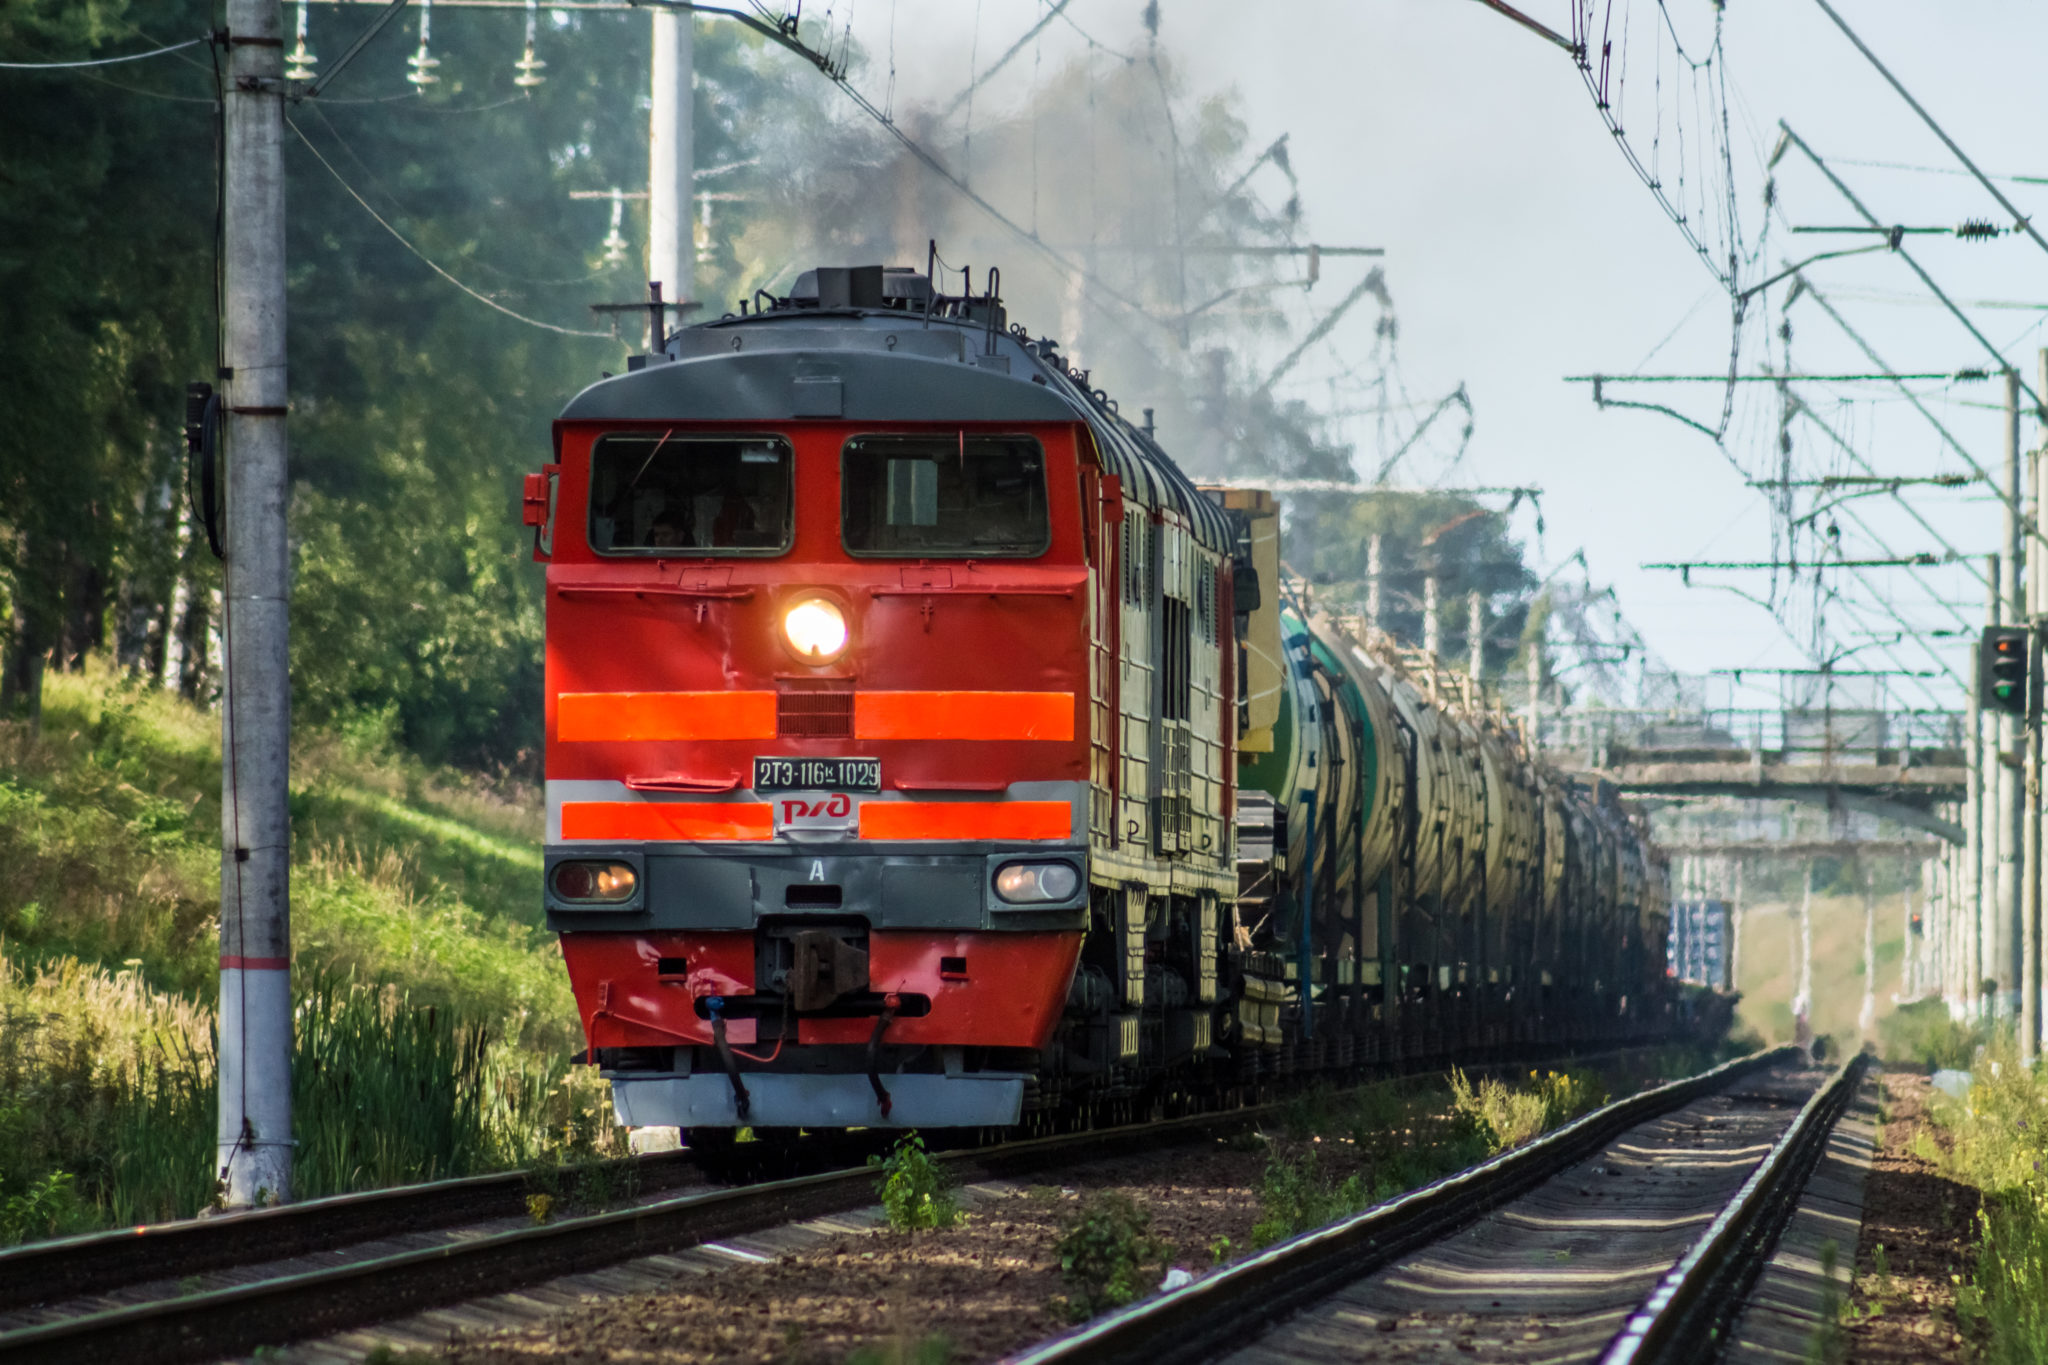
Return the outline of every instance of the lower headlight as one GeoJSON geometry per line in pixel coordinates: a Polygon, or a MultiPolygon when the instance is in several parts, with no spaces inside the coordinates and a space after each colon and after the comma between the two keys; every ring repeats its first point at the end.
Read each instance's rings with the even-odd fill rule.
{"type": "Polygon", "coordinates": [[[555,896],[562,901],[595,904],[618,904],[631,900],[637,888],[637,877],[633,867],[623,862],[595,861],[564,861],[556,865],[551,874],[551,882],[555,896]]]}
{"type": "Polygon", "coordinates": [[[1072,898],[1079,888],[1079,873],[1068,863],[1012,863],[1002,866],[996,873],[994,884],[997,895],[1003,900],[1014,903],[1042,903],[1063,902],[1072,898]]]}

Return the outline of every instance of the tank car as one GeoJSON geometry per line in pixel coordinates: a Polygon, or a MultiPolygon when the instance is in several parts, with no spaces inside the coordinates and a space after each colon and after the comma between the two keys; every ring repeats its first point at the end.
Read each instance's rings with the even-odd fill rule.
{"type": "Polygon", "coordinates": [[[1259,492],[1199,488],[1045,339],[1008,324],[997,290],[947,297],[910,269],[818,267],[781,297],[663,335],[655,350],[572,398],[553,428],[554,460],[525,481],[525,516],[546,569],[546,840],[542,886],[595,1063],[609,1076],[620,1122],[688,1128],[979,1127],[1167,1102],[1203,1105],[1269,1076],[1652,1030],[1663,955],[1641,832],[1614,803],[1533,766],[1511,729],[1412,657],[1318,612],[1280,567],[1277,506],[1259,492]]]}

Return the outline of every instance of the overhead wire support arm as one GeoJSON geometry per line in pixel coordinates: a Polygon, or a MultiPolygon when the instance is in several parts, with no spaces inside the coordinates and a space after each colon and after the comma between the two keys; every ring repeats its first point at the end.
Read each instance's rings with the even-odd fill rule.
{"type": "Polygon", "coordinates": [[[2018,209],[1976,165],[1851,28],[1827,0],[1814,1],[1957,159],[2013,219],[2016,228],[2032,238],[2044,251],[2048,251],[2048,242],[2018,209]]]}
{"type": "Polygon", "coordinates": [[[732,19],[798,56],[835,84],[860,110],[876,122],[914,158],[1025,245],[1040,253],[1068,274],[1087,282],[1095,291],[1156,326],[1167,327],[1141,304],[1009,217],[959,177],[926,148],[902,130],[893,119],[851,84],[843,65],[836,63],[829,54],[813,49],[797,36],[793,16],[775,24],[737,9],[688,0],[630,0],[634,7],[662,8],[732,19]]]}
{"type": "Polygon", "coordinates": [[[1307,351],[1327,336],[1351,307],[1366,294],[1371,293],[1379,300],[1382,308],[1391,310],[1391,302],[1381,269],[1375,266],[1347,295],[1306,334],[1302,340],[1265,378],[1259,386],[1260,392],[1269,389],[1295,365],[1307,351]]]}
{"type": "Polygon", "coordinates": [[[1576,58],[1582,55],[1580,47],[1569,38],[1556,32],[1532,17],[1525,14],[1501,0],[1478,0],[1481,4],[1497,12],[1559,47],[1576,58]]]}
{"type": "Polygon", "coordinates": [[[408,0],[391,0],[390,4],[384,9],[341,55],[334,64],[305,90],[304,97],[316,98],[332,81],[403,9],[408,0]]]}
{"type": "MultiPolygon", "coordinates": [[[[1989,578],[1974,556],[1965,556],[1910,503],[1894,490],[1886,489],[1889,494],[1921,528],[1948,552],[1959,556],[1959,560],[1979,583],[1989,587],[1989,578]]],[[[1869,466],[1860,453],[1824,420],[1796,392],[1787,394],[1797,414],[1816,427],[1844,454],[1867,470],[1869,466]]],[[[1876,538],[1866,523],[1851,508],[1845,510],[1865,532],[1876,538]]],[[[1962,624],[1969,623],[1950,606],[1949,611],[1962,624]]],[[[1988,474],[1978,474],[1979,480],[1989,483],[1988,474]]],[[[1947,476],[1959,479],[1963,476],[1947,476]]]]}
{"type": "Polygon", "coordinates": [[[1986,382],[1991,376],[1990,372],[1982,369],[1963,369],[1955,371],[1927,372],[1899,374],[1888,371],[1872,373],[1804,374],[1800,373],[1740,375],[1574,375],[1564,377],[1564,383],[1588,382],[1596,384],[1649,383],[1706,383],[1717,384],[1740,383],[1882,383],[1902,380],[1937,382],[1986,382]]]}
{"type": "Polygon", "coordinates": [[[1870,474],[1825,476],[1817,479],[1772,479],[1748,481],[1748,486],[1755,489],[1809,488],[1827,490],[1846,488],[1870,488],[1883,491],[1909,486],[1927,486],[1951,488],[1964,487],[1984,480],[1972,475],[1949,474],[1926,476],[1894,476],[1870,474]]]}
{"type": "MultiPolygon", "coordinates": [[[[1997,363],[2001,370],[2013,368],[2001,350],[1987,338],[1913,257],[1902,247],[1896,247],[1893,253],[1907,264],[1942,304],[1997,363]]],[[[1872,226],[1882,226],[1879,220],[1846,185],[1822,157],[1781,119],[1779,125],[1784,141],[1798,148],[1822,173],[1851,206],[1872,226]]],[[[2040,396],[2021,377],[2020,386],[2038,410],[2044,406],[2040,396]]],[[[1774,165],[1783,147],[1769,159],[1774,165]]]]}
{"type": "MultiPolygon", "coordinates": [[[[1824,294],[1802,276],[1797,283],[1800,292],[1811,298],[1857,346],[1872,364],[1886,371],[1887,380],[1892,383],[1922,417],[1932,425],[1948,447],[1955,453],[1974,474],[1977,480],[1989,486],[2000,501],[2013,509],[2031,535],[2041,540],[2040,531],[2026,514],[2026,508],[2013,500],[2011,495],[1975,458],[1971,453],[1921,401],[1919,397],[1901,381],[1907,377],[1888,370],[1885,362],[1855,328],[1833,307],[1824,294]]],[[[1812,157],[1813,153],[1787,128],[1781,123],[1787,135],[1812,157]]],[[[1949,307],[1951,312],[1958,312],[1936,288],[1935,292],[1949,307]]],[[[1911,259],[1902,252],[1898,253],[1912,265],[1911,259]]],[[[1815,161],[1826,171],[1826,166],[1815,157],[1815,161]]],[[[1848,194],[1845,187],[1843,193],[1848,194]]]]}
{"type": "Polygon", "coordinates": [[[1817,558],[1811,561],[1775,560],[1741,561],[1692,561],[1644,563],[1641,568],[1688,573],[1695,570],[1745,571],[1750,570],[1788,570],[1832,568],[1851,569],[1913,567],[1929,567],[1958,562],[1963,556],[1952,553],[1923,553],[1882,558],[1854,559],[1817,558]]]}

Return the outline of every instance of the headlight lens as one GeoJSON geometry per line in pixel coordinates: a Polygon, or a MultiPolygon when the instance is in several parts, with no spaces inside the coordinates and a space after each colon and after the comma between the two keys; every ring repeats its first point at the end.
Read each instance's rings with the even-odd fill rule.
{"type": "Polygon", "coordinates": [[[793,651],[806,662],[824,663],[836,658],[844,649],[849,636],[843,612],[835,604],[822,598],[808,598],[790,607],[785,614],[783,624],[785,637],[793,651]]]}
{"type": "Polygon", "coordinates": [[[630,865],[620,862],[570,861],[557,864],[552,873],[552,884],[556,897],[564,901],[600,904],[618,904],[632,899],[637,886],[637,875],[630,865]]]}
{"type": "Polygon", "coordinates": [[[1061,902],[1071,899],[1079,888],[1079,875],[1071,865],[1064,863],[1011,863],[1000,867],[995,878],[995,890],[1001,899],[1014,903],[1044,903],[1061,902]]]}

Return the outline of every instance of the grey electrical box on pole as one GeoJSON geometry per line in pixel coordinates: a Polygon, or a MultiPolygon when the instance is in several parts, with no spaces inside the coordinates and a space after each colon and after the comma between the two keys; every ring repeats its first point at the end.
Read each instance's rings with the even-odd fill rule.
{"type": "Polygon", "coordinates": [[[227,0],[227,81],[225,96],[223,385],[227,472],[223,644],[223,841],[220,943],[218,1172],[222,1200],[231,1208],[287,1201],[292,1193],[291,1095],[292,1009],[289,964],[289,737],[285,269],[285,190],[283,156],[283,24],[281,0],[227,0]]]}

